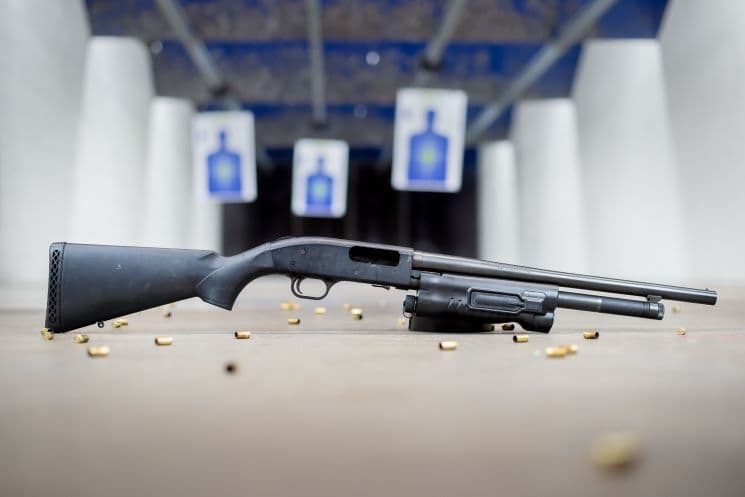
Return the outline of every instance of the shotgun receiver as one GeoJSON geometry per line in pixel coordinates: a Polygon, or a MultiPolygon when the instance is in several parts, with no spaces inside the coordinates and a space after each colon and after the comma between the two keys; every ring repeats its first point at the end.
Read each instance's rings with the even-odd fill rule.
{"type": "Polygon", "coordinates": [[[416,291],[405,298],[404,311],[410,318],[409,329],[420,331],[484,331],[497,323],[516,322],[528,331],[548,332],[552,326],[556,308],[565,308],[662,320],[664,307],[660,300],[667,299],[713,305],[718,298],[715,291],[670,286],[574,274],[416,251],[409,248],[328,238],[298,237],[269,242],[235,256],[225,257],[212,251],[55,243],[51,244],[49,256],[49,280],[46,327],[56,332],[64,332],[102,321],[196,296],[213,305],[230,310],[242,289],[255,278],[271,274],[288,275],[292,293],[298,298],[323,299],[336,282],[349,281],[416,291]],[[303,294],[302,284],[305,279],[322,280],[326,290],[320,295],[303,294]],[[630,299],[563,291],[560,287],[637,296],[642,299],[630,299]]]}

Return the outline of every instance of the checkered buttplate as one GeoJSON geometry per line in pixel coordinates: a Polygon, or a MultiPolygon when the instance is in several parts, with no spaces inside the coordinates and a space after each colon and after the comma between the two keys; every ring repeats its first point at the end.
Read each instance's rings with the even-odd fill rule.
{"type": "Polygon", "coordinates": [[[60,314],[62,261],[63,257],[65,243],[51,243],[49,250],[49,267],[48,294],[45,326],[52,330],[60,329],[60,314]]]}

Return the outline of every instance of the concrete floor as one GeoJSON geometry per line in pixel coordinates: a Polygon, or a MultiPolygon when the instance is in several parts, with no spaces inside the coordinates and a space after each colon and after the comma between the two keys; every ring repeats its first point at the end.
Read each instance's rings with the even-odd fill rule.
{"type": "Polygon", "coordinates": [[[351,496],[410,495],[745,496],[745,290],[723,290],[716,308],[686,304],[660,322],[562,311],[550,335],[532,335],[528,344],[513,344],[510,333],[443,335],[407,332],[397,324],[403,293],[340,283],[321,304],[329,308],[326,316],[313,315],[314,302],[302,301],[299,312],[280,311],[277,303],[290,297],[287,280],[263,279],[247,287],[232,314],[192,302],[177,305],[170,320],[156,310],[132,316],[128,328],[87,328],[92,344],[110,345],[110,357],[92,360],[69,332],[45,343],[39,335],[43,311],[3,311],[0,321],[0,496],[262,495],[351,496]],[[635,434],[642,442],[641,459],[626,471],[613,473],[597,468],[589,459],[590,447],[599,434],[620,430],[635,434]],[[577,356],[548,360],[542,353],[547,345],[567,343],[580,345],[577,356]],[[363,306],[364,320],[354,322],[340,306],[345,302],[363,306]],[[453,352],[438,351],[439,340],[456,339],[460,346],[453,352]],[[171,348],[152,345],[156,334],[175,337],[171,348]],[[236,329],[251,329],[253,339],[238,341],[231,334],[236,329]],[[581,330],[600,329],[598,341],[583,340],[581,330]],[[225,362],[234,360],[240,368],[235,376],[224,373],[225,362]],[[290,315],[302,318],[300,326],[287,326],[290,315]],[[686,337],[675,334],[678,325],[689,328],[686,337]]]}

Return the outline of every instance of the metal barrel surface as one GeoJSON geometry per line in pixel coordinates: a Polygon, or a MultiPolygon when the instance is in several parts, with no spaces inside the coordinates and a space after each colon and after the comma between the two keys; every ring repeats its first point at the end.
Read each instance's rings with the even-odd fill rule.
{"type": "Polygon", "coordinates": [[[662,303],[658,302],[640,301],[628,299],[582,294],[570,292],[559,291],[557,303],[558,307],[578,310],[636,317],[660,320],[664,317],[664,307],[662,303]]]}
{"type": "Polygon", "coordinates": [[[641,296],[655,296],[667,299],[703,304],[714,305],[717,300],[717,292],[707,289],[697,289],[585,275],[554,271],[461,257],[414,251],[413,268],[418,269],[473,275],[551,284],[567,287],[596,291],[641,296]]]}

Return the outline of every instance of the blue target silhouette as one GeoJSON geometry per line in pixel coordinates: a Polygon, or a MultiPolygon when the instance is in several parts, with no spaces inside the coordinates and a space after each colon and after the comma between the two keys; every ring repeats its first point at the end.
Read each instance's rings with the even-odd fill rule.
{"type": "Polygon", "coordinates": [[[209,193],[220,196],[240,196],[242,190],[241,169],[241,158],[239,154],[228,149],[227,144],[227,135],[225,130],[220,130],[218,137],[219,141],[218,149],[208,155],[207,159],[208,169],[208,183],[209,193]]]}
{"type": "Polygon", "coordinates": [[[447,174],[447,162],[448,138],[435,132],[433,128],[436,117],[436,112],[430,108],[426,114],[426,130],[413,135],[410,140],[409,149],[408,180],[412,182],[424,181],[429,182],[444,182],[447,174]]]}
{"type": "Polygon", "coordinates": [[[315,171],[307,177],[306,190],[306,209],[308,213],[315,214],[326,214],[330,213],[333,201],[333,177],[325,171],[325,160],[322,156],[317,159],[317,167],[315,171]]]}

